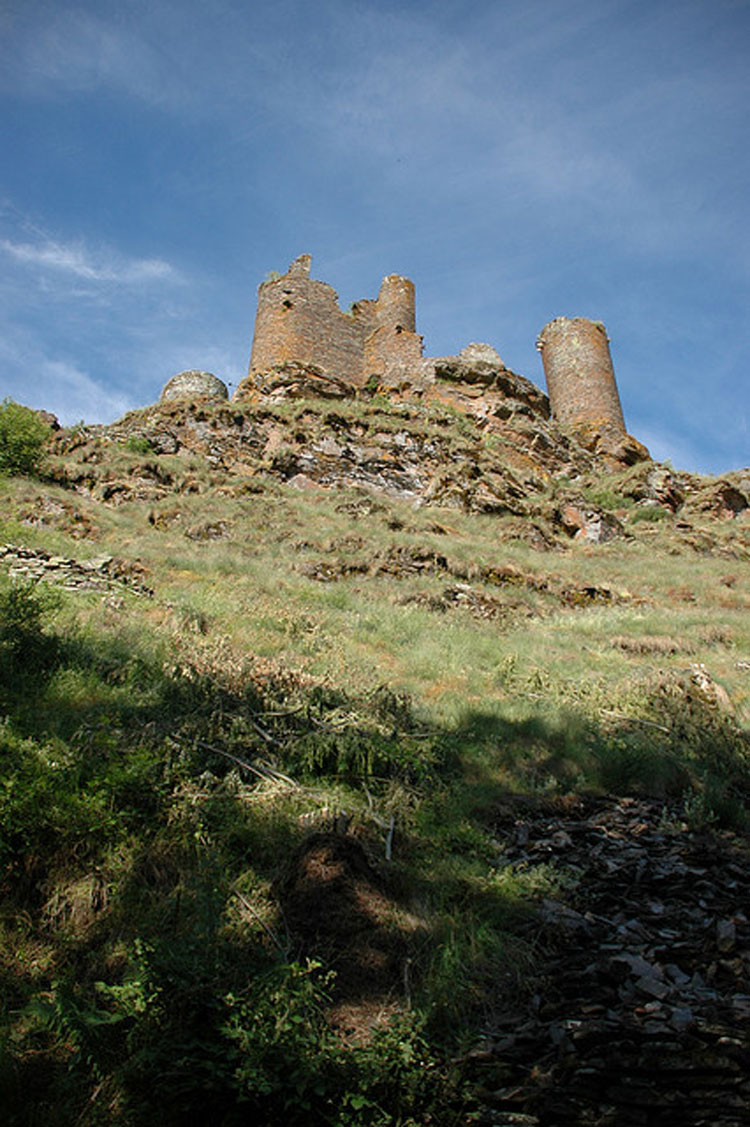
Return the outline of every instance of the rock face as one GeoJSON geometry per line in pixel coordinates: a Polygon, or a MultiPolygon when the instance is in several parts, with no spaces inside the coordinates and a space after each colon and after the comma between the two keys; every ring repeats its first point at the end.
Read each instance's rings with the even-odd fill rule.
{"type": "MultiPolygon", "coordinates": [[[[542,550],[569,550],[572,540],[591,548],[623,539],[671,538],[674,551],[750,560],[750,476],[746,469],[711,480],[654,464],[635,439],[611,449],[602,441],[583,444],[576,430],[561,429],[548,415],[548,398],[528,381],[503,368],[453,357],[440,362],[439,377],[418,387],[354,389],[309,366],[289,364],[249,377],[234,400],[173,399],[133,412],[106,426],[64,429],[50,436],[50,479],[80,495],[115,506],[135,501],[154,503],[185,492],[205,492],[232,479],[231,490],[261,492],[272,482],[303,490],[357,489],[411,501],[416,506],[441,506],[498,517],[497,540],[522,540],[542,550]],[[113,446],[129,455],[112,459],[113,446]],[[192,464],[174,461],[185,454],[192,464]]],[[[55,524],[81,539],[95,534],[86,512],[56,502],[52,508],[29,504],[23,516],[29,524],[55,524]]]]}
{"type": "Polygon", "coordinates": [[[575,539],[590,543],[602,543],[623,536],[623,527],[613,514],[604,512],[597,507],[587,506],[582,497],[574,500],[565,501],[560,507],[557,516],[560,524],[566,533],[575,539]]]}
{"type": "MultiPolygon", "coordinates": [[[[515,404],[511,409],[546,420],[550,418],[550,407],[548,397],[529,380],[507,369],[494,349],[485,345],[471,345],[456,356],[441,357],[425,361],[425,366],[429,365],[435,385],[428,383],[422,393],[427,399],[444,398],[447,386],[465,403],[482,397],[488,406],[505,400],[515,404]]],[[[475,415],[475,410],[463,407],[475,415]]],[[[501,411],[499,417],[509,416],[501,411]]]]}
{"type": "Polygon", "coordinates": [[[228,391],[225,383],[210,372],[192,369],[183,371],[175,375],[165,384],[160,397],[160,402],[165,402],[177,399],[190,399],[207,398],[219,400],[228,398],[228,391]]]}
{"type": "Polygon", "coordinates": [[[252,373],[240,382],[233,397],[235,401],[267,399],[272,402],[309,397],[319,397],[324,399],[349,398],[355,394],[351,385],[330,375],[315,365],[291,361],[287,361],[276,365],[267,371],[252,373]]]}

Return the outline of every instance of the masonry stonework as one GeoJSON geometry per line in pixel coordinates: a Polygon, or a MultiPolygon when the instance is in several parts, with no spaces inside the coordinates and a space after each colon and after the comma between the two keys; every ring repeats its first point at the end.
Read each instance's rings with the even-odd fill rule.
{"type": "Polygon", "coordinates": [[[205,398],[222,400],[228,398],[228,390],[226,384],[211,373],[201,370],[192,369],[183,371],[175,375],[165,384],[160,397],[160,402],[166,402],[171,400],[205,398]]]}
{"type": "Polygon", "coordinates": [[[289,361],[317,366],[329,375],[361,388],[371,375],[382,377],[413,368],[421,360],[422,342],[415,330],[415,310],[414,287],[411,281],[396,274],[384,278],[377,300],[359,300],[347,314],[339,308],[337,294],[330,285],[310,278],[310,255],[302,255],[293,262],[286,274],[262,283],[258,292],[258,304],[249,373],[264,371],[289,361]]]}
{"type": "Polygon", "coordinates": [[[546,324],[538,338],[537,345],[542,357],[552,414],[560,423],[568,425],[584,425],[624,435],[626,431],[606,331],[601,323],[578,317],[571,319],[560,317],[546,324]]]}
{"type": "MultiPolygon", "coordinates": [[[[508,371],[497,352],[488,345],[470,345],[455,357],[423,358],[421,337],[416,331],[414,283],[395,273],[384,278],[377,298],[358,301],[345,313],[340,309],[336,292],[329,284],[310,278],[310,255],[300,255],[283,275],[274,275],[260,285],[249,374],[234,394],[241,398],[262,391],[269,372],[277,381],[286,365],[285,383],[323,388],[327,381],[337,393],[364,388],[374,376],[379,387],[393,394],[468,397],[468,387],[500,390],[507,385],[518,389],[521,378],[508,371]]],[[[548,409],[559,423],[575,426],[595,441],[597,435],[617,444],[626,433],[606,332],[602,324],[582,318],[559,317],[545,325],[538,339],[549,395],[548,409]]],[[[539,403],[548,399],[535,388],[539,403]]]]}

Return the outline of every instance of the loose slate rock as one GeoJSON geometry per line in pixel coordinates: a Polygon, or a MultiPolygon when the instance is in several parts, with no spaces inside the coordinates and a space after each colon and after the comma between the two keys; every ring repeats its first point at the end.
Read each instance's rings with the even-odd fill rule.
{"type": "Polygon", "coordinates": [[[658,1124],[662,1127],[735,1127],[750,1124],[750,923],[742,908],[750,901],[750,843],[727,832],[692,831],[682,820],[680,810],[650,799],[606,799],[579,800],[575,806],[509,799],[498,813],[495,833],[504,846],[499,865],[521,871],[536,864],[559,865],[578,874],[576,887],[560,901],[543,900],[536,918],[525,924],[531,942],[544,951],[530,998],[523,1008],[497,1015],[484,1035],[491,1052],[474,1065],[486,1106],[480,1121],[485,1125],[514,1122],[512,1115],[544,1127],[629,1126],[658,1124]],[[571,841],[556,853],[552,842],[571,841]]]}

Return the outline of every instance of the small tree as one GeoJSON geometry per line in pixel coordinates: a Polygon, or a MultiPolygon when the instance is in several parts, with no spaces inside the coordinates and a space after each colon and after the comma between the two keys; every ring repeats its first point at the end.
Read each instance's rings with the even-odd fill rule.
{"type": "Polygon", "coordinates": [[[45,443],[49,435],[49,428],[34,410],[16,403],[7,397],[0,405],[0,473],[32,475],[38,472],[45,443]]]}

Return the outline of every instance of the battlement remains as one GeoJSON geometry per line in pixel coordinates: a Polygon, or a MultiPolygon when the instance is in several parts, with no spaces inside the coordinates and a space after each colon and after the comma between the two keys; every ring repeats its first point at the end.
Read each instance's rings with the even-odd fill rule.
{"type": "Polygon", "coordinates": [[[384,277],[377,299],[358,300],[347,313],[340,309],[336,292],[329,284],[310,278],[311,256],[298,256],[285,275],[271,278],[260,285],[249,373],[265,371],[289,361],[316,366],[332,377],[361,388],[371,376],[392,378],[399,373],[406,375],[417,368],[422,356],[422,338],[416,332],[414,285],[409,279],[396,275],[384,277]]]}

